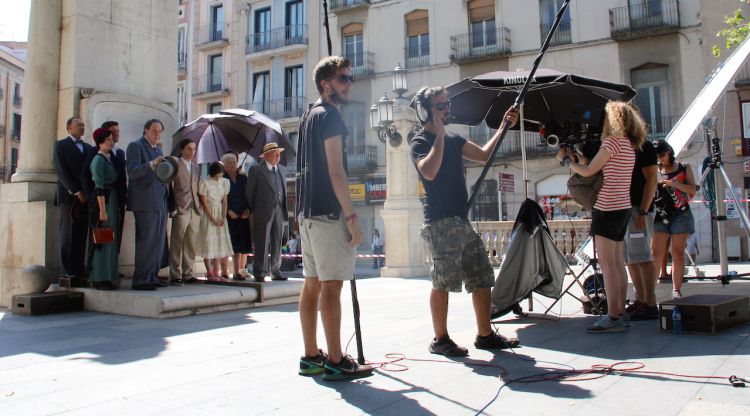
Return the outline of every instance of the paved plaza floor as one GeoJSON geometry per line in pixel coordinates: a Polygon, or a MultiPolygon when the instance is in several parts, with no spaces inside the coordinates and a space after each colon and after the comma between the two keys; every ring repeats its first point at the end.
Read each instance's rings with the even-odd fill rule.
{"type": "MultiPolygon", "coordinates": [[[[353,382],[325,382],[319,377],[306,378],[296,375],[302,347],[297,310],[294,304],[159,320],[87,312],[33,317],[16,316],[0,309],[0,416],[53,415],[353,415],[364,414],[389,415],[509,415],[750,415],[750,388],[734,388],[726,381],[705,376],[750,376],[750,324],[715,335],[679,335],[659,332],[658,321],[635,322],[628,332],[617,334],[586,334],[583,328],[595,319],[582,313],[580,303],[568,295],[553,310],[560,319],[503,317],[497,325],[502,334],[518,336],[524,345],[512,352],[492,352],[473,349],[475,327],[470,295],[451,294],[448,328],[454,341],[471,349],[469,358],[450,360],[426,352],[432,332],[428,306],[429,279],[366,278],[358,282],[366,360],[378,363],[395,359],[390,354],[399,354],[407,359],[381,367],[372,377],[353,382]],[[554,375],[556,370],[587,369],[596,364],[611,365],[622,360],[644,363],[643,371],[687,374],[699,378],[680,378],[663,374],[618,372],[591,380],[525,382],[533,374],[554,375]]],[[[750,281],[735,281],[726,286],[711,280],[686,283],[683,293],[750,294],[750,281]]],[[[353,332],[349,287],[347,283],[342,299],[344,311],[343,330],[345,342],[353,332]]],[[[671,286],[660,283],[657,297],[667,299],[671,286]]],[[[702,266],[708,277],[718,274],[718,265],[702,266]]],[[[535,312],[552,301],[538,297],[535,312]]],[[[750,271],[750,265],[731,265],[730,270],[750,271]]],[[[356,356],[354,341],[347,351],[356,356]]]]}

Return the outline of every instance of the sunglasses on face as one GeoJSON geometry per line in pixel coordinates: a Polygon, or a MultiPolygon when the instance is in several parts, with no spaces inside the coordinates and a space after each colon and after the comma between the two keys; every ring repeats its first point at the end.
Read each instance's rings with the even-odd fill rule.
{"type": "Polygon", "coordinates": [[[353,83],[355,82],[355,76],[353,75],[339,74],[338,76],[330,79],[329,80],[337,79],[339,82],[344,83],[350,82],[353,83]]]}
{"type": "Polygon", "coordinates": [[[435,104],[434,103],[434,107],[439,111],[442,111],[451,107],[451,100],[435,104]]]}

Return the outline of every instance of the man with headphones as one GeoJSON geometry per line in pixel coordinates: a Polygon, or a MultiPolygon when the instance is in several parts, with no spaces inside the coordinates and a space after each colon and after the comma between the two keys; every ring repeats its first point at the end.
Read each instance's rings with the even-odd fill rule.
{"type": "Polygon", "coordinates": [[[314,69],[314,81],[321,97],[304,113],[300,124],[297,151],[297,169],[299,173],[297,185],[297,208],[300,219],[300,230],[302,246],[304,283],[300,296],[299,307],[305,353],[300,359],[299,375],[309,376],[323,373],[323,380],[349,380],[372,375],[372,366],[358,364],[356,360],[342,353],[340,336],[341,314],[340,294],[344,280],[352,280],[354,274],[356,247],[362,242],[363,234],[358,224],[358,216],[349,197],[345,149],[347,130],[339,111],[340,107],[349,102],[349,94],[354,82],[349,60],[339,56],[330,56],[322,59],[314,69]],[[317,347],[317,323],[318,305],[325,333],[328,354],[317,347]]]}
{"type": "MultiPolygon", "coordinates": [[[[460,292],[463,285],[472,296],[476,319],[477,333],[474,344],[477,349],[500,349],[518,346],[520,342],[514,338],[506,338],[492,330],[490,321],[491,290],[495,282],[494,270],[489,262],[486,249],[481,238],[472,228],[468,220],[466,207],[468,199],[463,163],[463,158],[485,164],[499,138],[500,129],[490,141],[481,147],[455,134],[446,132],[445,127],[451,120],[451,103],[444,87],[424,87],[416,94],[411,104],[424,128],[410,142],[412,160],[423,182],[425,192],[424,209],[425,221],[421,233],[429,248],[430,254],[428,263],[433,283],[430,299],[430,306],[435,337],[428,346],[430,352],[447,356],[468,356],[468,350],[457,345],[448,335],[447,318],[449,292],[460,292]]],[[[503,123],[516,124],[518,117],[518,110],[509,109],[505,114],[503,123]]]]}

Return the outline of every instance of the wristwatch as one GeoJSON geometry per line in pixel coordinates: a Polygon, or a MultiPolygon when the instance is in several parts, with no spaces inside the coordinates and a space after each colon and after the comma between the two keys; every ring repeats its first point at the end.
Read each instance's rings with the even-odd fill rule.
{"type": "Polygon", "coordinates": [[[647,216],[648,214],[648,212],[642,209],[640,210],[639,211],[639,215],[642,216],[647,216]]]}

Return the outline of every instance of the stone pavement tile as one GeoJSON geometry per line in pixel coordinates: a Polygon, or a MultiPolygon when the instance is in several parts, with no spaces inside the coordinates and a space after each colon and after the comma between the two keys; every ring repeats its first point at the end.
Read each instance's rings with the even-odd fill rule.
{"type": "Polygon", "coordinates": [[[47,402],[42,398],[21,398],[20,397],[4,402],[0,402],[0,415],[15,416],[43,416],[55,414],[65,410],[66,408],[47,402]]]}
{"type": "Polygon", "coordinates": [[[50,416],[81,416],[104,415],[118,416],[123,415],[132,415],[147,416],[159,414],[169,410],[169,408],[155,404],[147,403],[131,398],[121,398],[84,407],[79,407],[74,409],[52,414],[50,416]]]}
{"type": "Polygon", "coordinates": [[[750,415],[750,406],[746,405],[728,404],[720,402],[716,402],[700,400],[691,400],[678,414],[678,416],[695,416],[718,415],[746,416],[750,415]]]}
{"type": "Polygon", "coordinates": [[[159,416],[201,416],[212,415],[231,416],[235,415],[240,416],[247,416],[271,413],[276,409],[257,403],[248,404],[244,402],[223,397],[221,398],[213,399],[190,405],[178,407],[162,413],[158,413],[159,416]]]}

